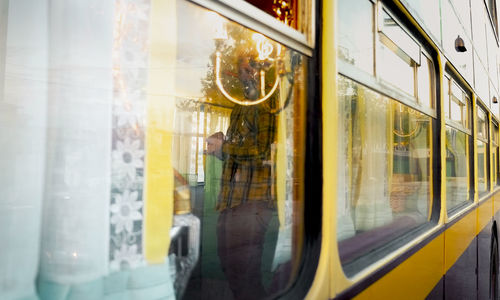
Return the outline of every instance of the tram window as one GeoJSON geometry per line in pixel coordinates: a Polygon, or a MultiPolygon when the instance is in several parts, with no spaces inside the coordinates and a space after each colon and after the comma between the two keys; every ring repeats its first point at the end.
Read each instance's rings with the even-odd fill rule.
{"type": "Polygon", "coordinates": [[[420,63],[421,54],[419,45],[401,28],[397,22],[382,9],[379,22],[380,38],[380,50],[377,56],[377,73],[381,78],[403,90],[409,95],[416,96],[415,89],[415,77],[414,66],[420,63]]]}
{"type": "Polygon", "coordinates": [[[428,55],[423,52],[419,44],[399,25],[397,21],[386,12],[385,9],[381,9],[379,16],[379,30],[380,46],[378,50],[376,58],[377,62],[376,67],[376,72],[378,76],[386,82],[400,89],[415,98],[416,102],[424,106],[435,109],[433,90],[434,75],[433,64],[428,55]]]}
{"type": "Polygon", "coordinates": [[[185,4],[183,8],[191,12],[179,20],[179,37],[190,37],[178,44],[177,57],[180,71],[188,69],[191,73],[179,73],[177,80],[199,100],[189,102],[187,98],[176,98],[175,114],[203,108],[199,118],[183,120],[178,126],[182,149],[173,160],[173,166],[184,176],[189,177],[197,170],[192,168],[196,161],[188,159],[188,154],[195,152],[205,175],[198,174],[198,181],[190,187],[193,212],[201,221],[202,234],[200,248],[201,270],[192,274],[191,279],[201,283],[198,289],[186,289],[186,299],[194,295],[211,293],[216,298],[239,298],[251,296],[260,299],[282,290],[294,279],[288,270],[297,268],[301,251],[303,212],[303,197],[296,182],[304,182],[300,167],[303,162],[303,124],[307,61],[306,57],[240,25],[193,5],[185,4]],[[222,39],[211,35],[207,24],[187,17],[199,15],[208,14],[220,24],[225,32],[222,39]],[[192,123],[199,124],[191,131],[187,130],[192,123]],[[198,142],[192,144],[193,134],[198,142]],[[221,286],[225,286],[222,291],[217,291],[221,286]]]}
{"type": "Polygon", "coordinates": [[[445,74],[443,84],[443,92],[444,98],[443,105],[445,118],[450,119],[450,87],[451,81],[445,74]]]}
{"type": "Polygon", "coordinates": [[[377,56],[377,74],[383,79],[399,88],[410,95],[415,96],[414,85],[415,80],[414,76],[415,74],[412,61],[408,59],[404,60],[385,44],[382,43],[377,56]]]}
{"type": "Polygon", "coordinates": [[[394,100],[384,96],[357,83],[346,77],[338,75],[338,92],[340,108],[339,115],[339,166],[346,166],[340,170],[338,186],[338,236],[340,256],[345,273],[351,275],[378,259],[384,248],[388,243],[428,222],[430,217],[431,187],[431,148],[430,143],[432,118],[394,100]]]}
{"type": "Polygon", "coordinates": [[[483,142],[478,140],[477,143],[477,150],[478,172],[478,189],[477,189],[480,195],[488,191],[488,187],[487,164],[487,144],[483,142]]]}
{"type": "Polygon", "coordinates": [[[418,87],[418,102],[422,104],[431,108],[435,108],[434,95],[432,85],[434,81],[433,79],[434,73],[432,61],[424,55],[422,55],[421,60],[421,64],[418,70],[418,79],[417,83],[418,87]]]}
{"type": "Polygon", "coordinates": [[[446,137],[445,141],[446,153],[446,204],[448,213],[452,212],[458,207],[467,202],[472,200],[469,195],[470,187],[471,166],[469,162],[470,154],[469,146],[472,139],[470,116],[470,98],[466,92],[460,87],[456,81],[445,75],[443,85],[445,94],[444,103],[446,123],[446,137]]]}
{"type": "Polygon", "coordinates": [[[496,0],[488,0],[487,2],[486,0],[488,11],[490,15],[493,27],[494,28],[497,35],[498,37],[498,22],[497,11],[496,0]]]}
{"type": "Polygon", "coordinates": [[[249,3],[270,15],[274,18],[291,27],[300,31],[300,32],[308,34],[309,32],[311,22],[309,10],[308,8],[311,7],[312,1],[310,0],[275,0],[271,1],[267,0],[242,0],[249,3]]]}
{"type": "Polygon", "coordinates": [[[488,124],[489,124],[487,112],[482,108],[478,104],[477,109],[477,157],[478,179],[478,187],[477,189],[480,195],[486,193],[488,190],[489,185],[488,166],[489,162],[488,157],[488,124]]]}
{"type": "Polygon", "coordinates": [[[488,118],[487,114],[483,109],[478,107],[477,114],[477,119],[478,125],[477,123],[478,133],[478,137],[484,141],[487,141],[488,137],[488,118]]]}
{"type": "Polygon", "coordinates": [[[338,1],[338,13],[339,19],[338,30],[339,34],[338,43],[338,58],[370,74],[373,74],[374,66],[373,27],[373,4],[367,0],[358,0],[354,1],[346,0],[338,1]]]}
{"type": "Polygon", "coordinates": [[[468,96],[463,90],[454,80],[450,80],[447,76],[445,76],[444,89],[446,97],[444,103],[445,117],[456,124],[466,129],[470,129],[470,118],[468,117],[470,113],[470,101],[468,96]]]}
{"type": "Polygon", "coordinates": [[[499,160],[499,138],[498,125],[496,122],[492,122],[492,132],[491,136],[492,148],[492,153],[491,157],[492,161],[491,165],[492,167],[492,181],[494,186],[499,185],[499,178],[498,174],[499,170],[498,168],[499,160]]]}
{"type": "Polygon", "coordinates": [[[469,160],[469,148],[470,136],[463,132],[450,126],[446,126],[446,197],[446,204],[448,212],[452,211],[453,209],[470,200],[469,197],[469,188],[470,168],[468,158],[469,160]]]}

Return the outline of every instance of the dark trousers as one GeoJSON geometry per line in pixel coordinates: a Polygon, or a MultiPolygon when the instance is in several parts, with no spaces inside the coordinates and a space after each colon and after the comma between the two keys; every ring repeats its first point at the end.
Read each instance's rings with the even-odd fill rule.
{"type": "Polygon", "coordinates": [[[272,215],[273,209],[268,207],[268,202],[260,201],[253,202],[249,201],[231,209],[227,208],[220,213],[217,225],[217,231],[218,253],[222,267],[236,300],[249,299],[262,299],[266,297],[266,292],[262,284],[261,267],[261,263],[265,234],[272,215]]]}

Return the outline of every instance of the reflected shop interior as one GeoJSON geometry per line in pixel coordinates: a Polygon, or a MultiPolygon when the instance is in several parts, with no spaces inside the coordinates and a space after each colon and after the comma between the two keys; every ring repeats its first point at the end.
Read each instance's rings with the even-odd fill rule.
{"type": "MultiPolygon", "coordinates": [[[[308,57],[214,12],[184,0],[154,1],[50,1],[12,1],[2,1],[0,20],[0,40],[5,46],[0,51],[2,84],[0,88],[0,142],[2,146],[0,185],[6,200],[0,200],[0,237],[7,242],[0,251],[0,299],[262,299],[285,292],[294,281],[299,270],[303,244],[303,192],[305,121],[308,57]]],[[[247,1],[299,32],[303,32],[301,17],[297,16],[297,2],[279,9],[270,1],[247,1]]]]}

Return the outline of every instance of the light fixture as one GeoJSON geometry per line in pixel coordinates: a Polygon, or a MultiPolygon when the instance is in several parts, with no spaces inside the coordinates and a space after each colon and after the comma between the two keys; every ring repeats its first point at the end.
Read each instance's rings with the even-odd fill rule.
{"type": "Polygon", "coordinates": [[[492,102],[495,104],[499,103],[498,102],[497,98],[495,95],[492,99],[492,102]]]}
{"type": "Polygon", "coordinates": [[[458,36],[455,41],[455,48],[457,52],[466,52],[467,50],[465,46],[464,40],[458,35],[458,36]]]}
{"type": "MultiPolygon", "coordinates": [[[[221,64],[221,59],[222,53],[217,49],[216,53],[215,73],[216,85],[224,97],[236,104],[244,106],[248,106],[257,105],[269,99],[276,91],[279,85],[280,81],[279,67],[278,66],[281,62],[282,56],[281,45],[278,44],[276,50],[276,58],[271,58],[270,56],[274,50],[273,45],[269,42],[267,38],[260,34],[256,33],[251,37],[256,43],[256,48],[258,55],[255,59],[261,63],[256,65],[261,67],[259,69],[260,83],[260,88],[261,98],[253,100],[242,100],[232,96],[226,91],[222,83],[220,74],[221,64]],[[264,66],[266,61],[274,62],[276,75],[275,76],[275,81],[270,91],[266,95],[265,86],[265,75],[264,66]]],[[[218,48],[220,47],[220,41],[217,47],[218,48]]]]}

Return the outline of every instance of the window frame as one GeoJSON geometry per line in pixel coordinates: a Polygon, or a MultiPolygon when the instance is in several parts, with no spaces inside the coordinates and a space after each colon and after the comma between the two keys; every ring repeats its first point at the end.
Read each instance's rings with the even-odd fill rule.
{"type": "Polygon", "coordinates": [[[490,179],[491,181],[490,170],[490,166],[491,162],[490,155],[491,155],[490,146],[489,112],[485,105],[483,104],[481,99],[477,98],[475,110],[476,110],[476,124],[475,137],[476,141],[475,145],[476,149],[475,158],[477,161],[477,185],[475,189],[480,198],[490,192],[491,186],[490,179]],[[481,192],[479,189],[479,162],[478,158],[479,152],[477,151],[478,147],[477,141],[484,143],[485,147],[484,160],[483,164],[484,170],[486,190],[481,192]],[[483,113],[485,117],[484,128],[486,131],[486,137],[480,136],[479,131],[481,129],[479,125],[479,112],[483,113]]]}
{"type": "Polygon", "coordinates": [[[492,191],[496,186],[500,185],[499,170],[499,140],[498,142],[499,136],[499,126],[497,121],[492,117],[490,124],[491,131],[490,136],[491,146],[490,144],[490,149],[494,149],[494,151],[491,151],[490,160],[491,175],[492,191]]]}
{"type": "Polygon", "coordinates": [[[303,33],[277,20],[267,13],[247,2],[243,0],[185,0],[195,3],[224,16],[233,21],[258,32],[286,46],[298,51],[307,56],[311,57],[316,44],[316,4],[316,0],[305,0],[310,4],[305,8],[311,13],[309,23],[310,27],[309,32],[303,33]]]}
{"type": "MultiPolygon", "coordinates": [[[[395,7],[389,4],[385,5],[382,1],[365,0],[375,4],[372,6],[373,38],[372,43],[374,50],[373,74],[369,74],[341,59],[337,59],[337,75],[343,77],[394,101],[425,115],[430,118],[430,161],[429,165],[431,176],[429,181],[431,197],[427,222],[420,225],[403,234],[393,238],[380,248],[376,248],[371,252],[360,256],[347,264],[341,264],[343,272],[348,278],[352,278],[364,270],[378,263],[381,258],[393,253],[416,238],[425,234],[438,223],[441,208],[438,191],[439,183],[437,177],[432,175],[432,170],[440,170],[440,164],[435,157],[439,157],[439,119],[438,110],[439,102],[438,85],[437,81],[440,75],[438,59],[431,45],[421,36],[409,29],[412,25],[404,22],[404,18],[395,7]],[[414,77],[413,85],[414,95],[409,95],[395,85],[381,78],[377,66],[377,60],[382,42],[381,35],[393,42],[385,34],[379,31],[380,11],[386,12],[408,36],[413,41],[418,44],[420,60],[418,64],[413,60],[412,66],[414,77]],[[424,72],[429,72],[430,90],[433,105],[429,104],[423,105],[418,97],[418,68],[421,64],[421,59],[428,59],[428,68],[424,72]]],[[[399,49],[402,54],[408,56],[403,50],[399,49]]],[[[398,56],[407,63],[399,54],[393,51],[398,56]]],[[[337,246],[340,241],[336,240],[337,246]]]]}
{"type": "MultiPolygon", "coordinates": [[[[443,105],[448,105],[449,112],[451,116],[451,102],[456,101],[451,98],[457,98],[460,103],[466,103],[466,120],[464,120],[465,126],[461,123],[454,120],[442,113],[441,115],[444,120],[445,128],[449,127],[465,134],[466,134],[468,140],[467,147],[467,155],[466,160],[468,172],[467,176],[467,201],[452,207],[448,207],[448,199],[445,200],[446,212],[449,219],[457,215],[463,208],[473,204],[474,200],[474,163],[475,155],[473,147],[474,147],[474,133],[472,127],[474,118],[473,113],[473,109],[472,92],[464,86],[462,82],[456,77],[455,73],[451,70],[449,66],[445,66],[446,71],[443,75],[443,84],[448,84],[448,94],[444,96],[443,105]],[[452,87],[453,85],[457,87],[462,94],[462,99],[458,99],[457,95],[454,95],[452,87]]],[[[445,176],[445,186],[446,184],[446,180],[447,176],[445,176]]]]}
{"type": "Polygon", "coordinates": [[[498,45],[499,35],[498,31],[499,31],[498,25],[498,21],[497,8],[496,0],[484,0],[484,4],[487,12],[489,21],[494,33],[496,39],[497,47],[498,45]],[[493,1],[493,5],[490,5],[489,1],[493,1]]]}
{"type": "MultiPolygon", "coordinates": [[[[374,65],[374,74],[367,74],[362,70],[340,59],[337,59],[338,73],[359,83],[383,95],[393,99],[419,112],[432,117],[434,119],[438,120],[437,105],[437,82],[438,74],[436,69],[437,61],[425,48],[424,42],[419,42],[419,39],[415,37],[407,27],[391,10],[391,8],[381,3],[381,1],[365,0],[374,4],[372,8],[374,26],[373,29],[374,65]],[[413,95],[408,94],[397,86],[381,78],[377,66],[377,58],[380,51],[379,47],[384,43],[379,39],[382,35],[397,47],[400,47],[385,34],[379,30],[379,24],[382,12],[388,14],[403,31],[407,34],[410,39],[418,45],[419,49],[419,62],[414,61],[408,54],[408,58],[413,62],[410,66],[413,71],[413,95]],[[432,91],[431,100],[433,104],[424,105],[420,100],[418,96],[418,74],[422,59],[428,59],[429,69],[435,71],[430,73],[430,87],[432,91]]],[[[405,56],[404,49],[398,49],[405,56]]],[[[394,52],[397,55],[404,61],[398,53],[394,52]]]]}

